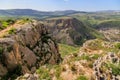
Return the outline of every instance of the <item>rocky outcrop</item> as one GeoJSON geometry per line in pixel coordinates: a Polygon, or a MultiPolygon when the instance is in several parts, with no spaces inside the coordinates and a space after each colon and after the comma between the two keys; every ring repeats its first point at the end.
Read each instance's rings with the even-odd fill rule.
{"type": "Polygon", "coordinates": [[[110,53],[112,52],[109,53],[103,57],[101,57],[97,60],[95,62],[93,65],[94,72],[95,78],[97,80],[120,80],[120,71],[119,73],[120,69],[120,58],[114,53],[110,53]]]}
{"type": "Polygon", "coordinates": [[[58,47],[54,39],[51,37],[46,29],[43,24],[36,22],[32,23],[27,23],[16,28],[16,30],[14,34],[10,34],[9,36],[2,38],[0,38],[0,77],[2,77],[6,75],[9,76],[14,75],[12,74],[19,75],[27,73],[34,73],[34,72],[40,65],[49,63],[50,64],[55,64],[60,62],[61,60],[60,53],[59,55],[58,47]]]}
{"type": "Polygon", "coordinates": [[[57,18],[46,19],[44,22],[47,27],[52,34],[56,39],[58,42],[67,44],[72,45],[80,45],[85,41],[89,39],[93,39],[99,36],[96,35],[100,35],[98,32],[93,29],[87,26],[82,22],[76,19],[77,18],[65,17],[59,17],[57,18]]]}

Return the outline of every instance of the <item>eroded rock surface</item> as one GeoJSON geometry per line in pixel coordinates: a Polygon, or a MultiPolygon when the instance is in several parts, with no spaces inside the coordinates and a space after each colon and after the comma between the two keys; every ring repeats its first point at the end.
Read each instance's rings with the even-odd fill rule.
{"type": "Polygon", "coordinates": [[[112,52],[109,53],[103,57],[101,57],[97,60],[96,60],[94,64],[93,63],[94,74],[96,78],[96,80],[120,80],[120,74],[119,69],[120,71],[120,65],[119,67],[120,63],[120,58],[118,56],[117,57],[115,53],[110,53],[112,52]]]}
{"type": "Polygon", "coordinates": [[[34,73],[34,72],[40,65],[48,63],[53,64],[59,63],[61,60],[60,53],[59,55],[58,47],[55,41],[49,34],[43,24],[42,24],[38,22],[33,22],[35,23],[27,23],[16,28],[16,32],[14,34],[7,36],[3,38],[0,38],[0,77],[2,77],[10,73],[19,75],[27,73],[34,73]]]}

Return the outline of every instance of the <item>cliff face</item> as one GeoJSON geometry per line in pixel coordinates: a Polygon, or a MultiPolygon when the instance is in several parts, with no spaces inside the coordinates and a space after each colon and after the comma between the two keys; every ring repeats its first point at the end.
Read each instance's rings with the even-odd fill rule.
{"type": "Polygon", "coordinates": [[[12,73],[19,75],[23,74],[27,72],[28,73],[33,73],[39,66],[43,64],[48,63],[52,64],[59,63],[61,59],[58,49],[58,47],[55,41],[49,34],[43,24],[37,22],[35,23],[29,23],[22,25],[16,29],[15,33],[8,36],[9,37],[0,38],[0,77],[4,76],[5,75],[10,73],[12,76],[12,73]],[[18,71],[20,72],[17,72],[18,71]]]}
{"type": "Polygon", "coordinates": [[[75,44],[80,45],[84,42],[84,41],[89,39],[93,39],[97,37],[97,35],[101,35],[98,33],[93,29],[87,26],[82,22],[76,19],[77,18],[65,17],[61,17],[59,18],[55,18],[47,19],[44,21],[50,32],[51,33],[52,33],[54,37],[59,41],[57,42],[64,43],[72,45],[77,45],[75,44]]]}

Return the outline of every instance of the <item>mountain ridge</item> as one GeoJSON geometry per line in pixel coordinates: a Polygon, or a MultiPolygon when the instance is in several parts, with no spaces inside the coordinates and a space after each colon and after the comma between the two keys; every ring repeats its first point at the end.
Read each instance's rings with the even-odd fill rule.
{"type": "Polygon", "coordinates": [[[113,11],[115,10],[103,11],[96,11],[94,12],[90,11],[92,12],[82,11],[71,10],[67,10],[59,11],[60,10],[56,11],[42,11],[31,9],[0,9],[0,16],[9,17],[9,16],[12,17],[16,17],[27,16],[31,17],[40,18],[40,19],[52,17],[59,16],[67,16],[71,14],[82,13],[86,14],[91,13],[101,13],[99,12],[103,13],[102,12],[108,13],[112,13],[111,14],[115,12],[115,13],[119,13],[120,11],[119,10],[115,11],[117,10],[113,11]]]}

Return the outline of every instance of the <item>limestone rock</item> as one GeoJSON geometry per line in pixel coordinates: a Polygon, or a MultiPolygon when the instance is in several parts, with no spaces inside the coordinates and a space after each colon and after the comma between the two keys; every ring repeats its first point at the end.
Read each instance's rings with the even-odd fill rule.
{"type": "MultiPolygon", "coordinates": [[[[27,23],[19,27],[13,26],[14,27],[17,29],[15,34],[9,36],[4,38],[0,38],[0,77],[6,76],[7,72],[14,72],[10,74],[15,74],[17,75],[17,70],[21,72],[18,73],[22,74],[34,72],[40,65],[48,63],[53,64],[59,63],[61,61],[61,57],[58,50],[58,47],[55,41],[49,34],[47,30],[44,26],[44,25],[38,22],[34,22],[36,23],[27,23]],[[16,73],[14,73],[15,71],[16,73]]],[[[33,80],[31,75],[31,78],[27,80],[33,80]]]]}

